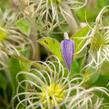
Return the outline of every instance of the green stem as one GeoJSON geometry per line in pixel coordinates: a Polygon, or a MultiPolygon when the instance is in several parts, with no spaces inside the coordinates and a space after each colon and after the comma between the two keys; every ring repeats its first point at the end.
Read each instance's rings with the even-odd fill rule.
{"type": "Polygon", "coordinates": [[[87,64],[88,56],[89,58],[89,53],[90,45],[88,45],[87,48],[86,54],[84,60],[83,59],[82,69],[83,69],[85,70],[83,70],[81,71],[83,72],[83,74],[86,69],[85,67],[85,69],[84,68],[87,64]]]}
{"type": "Polygon", "coordinates": [[[39,46],[37,42],[38,37],[37,34],[37,29],[36,31],[34,24],[31,28],[30,39],[32,42],[32,55],[31,59],[34,60],[40,60],[39,46]]]}
{"type": "Polygon", "coordinates": [[[40,53],[39,44],[37,42],[38,36],[37,32],[37,28],[35,24],[35,20],[37,20],[33,17],[29,17],[31,16],[31,12],[30,14],[26,16],[28,21],[30,22],[31,26],[31,30],[29,36],[30,39],[32,43],[31,44],[32,47],[31,48],[32,55],[30,59],[33,60],[37,61],[40,60],[40,53]]]}

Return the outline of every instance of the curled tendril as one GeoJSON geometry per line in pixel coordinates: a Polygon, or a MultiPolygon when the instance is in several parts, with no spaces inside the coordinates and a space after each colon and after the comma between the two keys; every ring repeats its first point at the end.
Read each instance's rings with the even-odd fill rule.
{"type": "Polygon", "coordinates": [[[67,11],[69,10],[71,11],[73,9],[79,9],[83,7],[87,4],[87,0],[80,0],[82,1],[78,0],[36,0],[38,1],[34,0],[31,0],[28,6],[26,7],[30,9],[30,8],[34,8],[34,11],[31,12],[31,17],[34,19],[36,19],[35,22],[36,23],[38,27],[38,32],[39,30],[40,34],[46,34],[51,32],[58,26],[60,28],[62,27],[59,25],[67,23],[66,15],[68,18],[69,16],[71,20],[72,18],[72,12],[70,13],[67,11]],[[64,7],[68,7],[68,9],[67,9],[64,7]]]}
{"type": "Polygon", "coordinates": [[[104,25],[103,22],[103,16],[105,12],[106,12],[109,7],[109,6],[105,6],[100,12],[96,18],[94,27],[89,29],[91,30],[88,33],[85,38],[84,37],[81,43],[84,43],[83,47],[77,52],[77,54],[81,52],[81,51],[88,46],[89,46],[89,49],[88,54],[89,54],[88,58],[88,62],[86,66],[85,67],[91,66],[95,68],[99,68],[100,64],[101,66],[104,61],[109,61],[109,42],[108,44],[109,40],[109,27],[104,25]]]}
{"type": "Polygon", "coordinates": [[[0,50],[1,50],[7,54],[8,55],[12,55],[14,54],[19,56],[21,52],[23,52],[28,45],[32,43],[27,36],[20,31],[15,25],[15,21],[16,22],[19,15],[20,14],[14,13],[13,14],[11,10],[4,10],[4,12],[0,11],[2,12],[0,14],[3,16],[0,16],[1,21],[0,26],[0,31],[4,34],[5,34],[6,37],[2,40],[0,42],[0,50]]]}
{"type": "Polygon", "coordinates": [[[103,105],[103,99],[99,98],[101,97],[96,96],[94,92],[98,92],[98,91],[107,95],[108,97],[109,95],[109,90],[103,87],[94,87],[87,89],[86,89],[82,86],[83,82],[82,77],[76,77],[70,78],[70,74],[67,72],[65,70],[63,66],[59,60],[56,56],[51,56],[44,62],[37,62],[46,67],[46,71],[42,66],[42,70],[39,70],[32,66],[29,72],[22,71],[17,74],[16,78],[18,82],[17,91],[16,95],[13,99],[13,109],[17,109],[21,106],[25,108],[26,109],[34,108],[39,109],[37,108],[45,109],[43,108],[51,109],[55,108],[59,109],[62,107],[66,107],[67,109],[76,108],[74,107],[78,108],[81,107],[85,109],[92,109],[90,108],[97,109],[102,105],[103,105]],[[15,106],[14,107],[14,102],[17,98],[18,102],[19,103],[15,106]],[[22,77],[24,77],[23,79],[19,79],[22,77]]]}

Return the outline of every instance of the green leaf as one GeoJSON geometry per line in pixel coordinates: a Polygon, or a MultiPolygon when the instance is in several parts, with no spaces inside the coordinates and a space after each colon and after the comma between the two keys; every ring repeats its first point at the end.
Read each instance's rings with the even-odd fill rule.
{"type": "Polygon", "coordinates": [[[84,43],[83,39],[89,31],[90,30],[89,26],[87,26],[81,29],[80,30],[80,31],[73,35],[73,36],[70,38],[74,40],[76,48],[75,46],[76,49],[75,52],[77,52],[83,47],[84,43]]]}
{"type": "Polygon", "coordinates": [[[21,61],[19,61],[19,62],[21,69],[21,70],[25,71],[29,71],[30,66],[29,63],[21,61]]]}
{"type": "Polygon", "coordinates": [[[61,60],[63,60],[62,55],[60,49],[60,43],[56,40],[52,38],[48,37],[45,37],[37,41],[40,43],[40,44],[46,48],[55,55],[61,60]]]}
{"type": "Polygon", "coordinates": [[[97,1],[97,6],[100,10],[101,9],[105,6],[109,4],[108,3],[109,1],[107,0],[97,0],[96,3],[97,1]]]}
{"type": "Polygon", "coordinates": [[[95,68],[89,67],[88,67],[84,73],[83,76],[85,80],[86,82],[87,80],[88,85],[94,84],[99,78],[100,77],[100,73],[98,71],[97,72],[95,68]]]}
{"type": "Polygon", "coordinates": [[[76,10],[75,12],[78,17],[79,18],[81,22],[86,22],[86,18],[88,22],[94,22],[96,18],[97,14],[98,16],[99,11],[95,6],[95,8],[85,7],[87,8],[83,8],[80,10],[76,10]],[[96,12],[95,10],[96,9],[96,12]]]}
{"type": "Polygon", "coordinates": [[[77,61],[78,60],[73,60],[72,65],[71,73],[72,71],[73,73],[74,74],[78,74],[80,70],[80,67],[77,61]]]}
{"type": "MultiPolygon", "coordinates": [[[[0,72],[0,93],[1,99],[2,99],[8,103],[10,103],[10,102],[12,98],[12,91],[13,93],[12,85],[10,79],[10,75],[8,71],[2,70],[0,72]]],[[[7,108],[6,107],[6,109],[7,109],[7,108]]]]}
{"type": "Polygon", "coordinates": [[[7,38],[7,34],[6,30],[1,27],[0,28],[0,41],[2,41],[6,39],[7,38]]]}
{"type": "Polygon", "coordinates": [[[10,72],[12,84],[14,94],[15,93],[16,87],[17,85],[16,76],[19,71],[21,71],[19,60],[12,57],[9,59],[8,68],[9,73],[10,72]]]}
{"type": "Polygon", "coordinates": [[[23,19],[19,19],[16,23],[16,27],[22,32],[27,35],[29,35],[30,31],[30,25],[28,21],[26,19],[22,18],[23,19]]]}
{"type": "Polygon", "coordinates": [[[108,65],[109,67],[109,62],[108,61],[104,61],[104,62],[101,67],[100,69],[100,73],[105,76],[109,77],[109,69],[108,65]]]}
{"type": "Polygon", "coordinates": [[[6,84],[6,79],[5,75],[3,71],[0,71],[0,87],[3,87],[1,88],[6,89],[7,83],[6,84]]]}
{"type": "Polygon", "coordinates": [[[86,35],[90,29],[89,26],[84,26],[86,27],[81,28],[77,33],[72,36],[72,38],[75,37],[82,37],[86,35]]]}

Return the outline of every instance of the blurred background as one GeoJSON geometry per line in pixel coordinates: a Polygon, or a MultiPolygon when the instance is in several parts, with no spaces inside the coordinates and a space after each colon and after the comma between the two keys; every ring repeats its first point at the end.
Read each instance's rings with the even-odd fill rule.
{"type": "MultiPolygon", "coordinates": [[[[70,33],[68,25],[64,24],[63,23],[63,28],[61,28],[61,29],[57,27],[49,32],[47,29],[43,28],[46,25],[38,25],[37,23],[43,21],[37,20],[39,21],[35,24],[30,22],[33,18],[27,19],[32,16],[30,14],[32,10],[32,8],[27,9],[26,7],[28,0],[0,0],[0,49],[0,109],[12,109],[12,97],[15,95],[17,83],[16,82],[16,73],[22,70],[28,70],[28,63],[27,65],[28,60],[26,60],[23,56],[27,57],[30,61],[35,60],[45,60],[45,58],[51,53],[44,49],[43,47],[36,43],[37,38],[38,39],[46,36],[54,38],[60,42],[63,38],[63,33],[67,31],[70,35],[70,33]],[[16,48],[22,55],[22,57],[16,58],[16,55],[12,56],[14,52],[18,55],[16,48]],[[29,16],[25,20],[24,14],[21,14],[25,12],[25,16],[29,16]],[[30,47],[27,42],[32,43],[30,47]],[[7,33],[10,37],[7,38],[7,33]],[[18,60],[24,60],[24,62],[18,60]],[[21,36],[20,38],[18,37],[21,36]],[[24,37],[29,37],[27,38],[24,37]],[[2,48],[7,48],[5,49],[2,48]]],[[[97,16],[100,11],[104,6],[109,5],[109,0],[88,0],[88,1],[87,5],[83,8],[82,9],[74,10],[73,11],[75,18],[82,28],[86,25],[86,22],[90,23],[88,24],[90,25],[94,24],[95,20],[97,16]]],[[[96,85],[103,85],[107,83],[109,79],[108,80],[109,74],[108,76],[106,75],[102,80],[102,76],[101,76],[98,81],[100,81],[94,84],[96,85]],[[104,78],[104,82],[102,82],[103,80],[104,78]]],[[[106,13],[104,23],[109,24],[109,13],[106,13]]],[[[78,67],[77,63],[72,64],[75,68],[74,70],[78,72],[77,65],[78,67]]],[[[105,72],[109,69],[105,68],[105,72]]],[[[31,2],[32,4],[32,0],[30,0],[31,2]]]]}

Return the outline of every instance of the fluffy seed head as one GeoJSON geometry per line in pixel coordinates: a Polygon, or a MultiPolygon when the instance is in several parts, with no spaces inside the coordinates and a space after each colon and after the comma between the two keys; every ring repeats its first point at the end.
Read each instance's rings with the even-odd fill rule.
{"type": "Polygon", "coordinates": [[[51,60],[46,60],[46,62],[40,62],[42,66],[43,67],[39,70],[34,67],[31,68],[29,72],[22,71],[17,74],[17,78],[18,84],[17,89],[17,93],[15,97],[13,99],[14,101],[17,97],[18,103],[16,106],[13,106],[13,109],[17,109],[21,107],[25,108],[26,109],[34,108],[37,109],[41,108],[42,109],[54,109],[54,108],[58,109],[65,108],[70,109],[75,108],[79,109],[80,107],[86,109],[99,109],[96,107],[100,107],[103,103],[103,99],[100,99],[94,92],[98,91],[103,93],[109,96],[108,89],[101,87],[94,87],[87,89],[85,89],[82,85],[84,82],[81,77],[75,77],[71,78],[70,75],[70,73],[66,72],[66,71],[62,65],[57,57],[53,56],[54,57],[49,59],[51,60]],[[21,77],[24,77],[25,75],[25,78],[21,79],[21,77]]]}
{"type": "Polygon", "coordinates": [[[88,55],[89,53],[88,60],[88,65],[87,63],[86,67],[91,66],[96,68],[100,68],[99,67],[106,59],[106,61],[108,60],[109,62],[109,28],[108,26],[104,26],[103,23],[103,18],[102,20],[104,12],[108,10],[107,9],[109,6],[105,6],[107,7],[104,7],[98,15],[96,19],[94,27],[93,28],[92,27],[90,31],[85,38],[85,43],[83,47],[80,51],[84,49],[83,48],[87,47],[88,45],[89,47],[88,55]]]}

